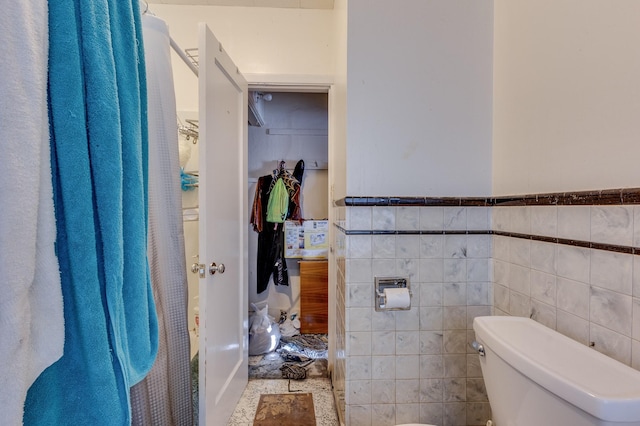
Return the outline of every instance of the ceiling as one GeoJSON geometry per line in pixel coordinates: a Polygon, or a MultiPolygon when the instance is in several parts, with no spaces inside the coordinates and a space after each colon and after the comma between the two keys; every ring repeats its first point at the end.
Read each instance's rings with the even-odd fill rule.
{"type": "Polygon", "coordinates": [[[306,9],[333,9],[334,5],[334,0],[147,0],[148,3],[153,4],[189,5],[233,6],[253,7],[295,8],[306,9]]]}

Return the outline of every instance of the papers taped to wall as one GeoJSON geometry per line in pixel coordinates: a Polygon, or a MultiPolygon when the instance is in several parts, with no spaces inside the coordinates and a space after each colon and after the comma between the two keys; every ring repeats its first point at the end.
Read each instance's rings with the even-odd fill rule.
{"type": "Polygon", "coordinates": [[[286,221],[284,230],[285,234],[285,258],[320,259],[328,258],[329,239],[329,224],[328,220],[305,220],[301,223],[298,221],[286,221]]]}

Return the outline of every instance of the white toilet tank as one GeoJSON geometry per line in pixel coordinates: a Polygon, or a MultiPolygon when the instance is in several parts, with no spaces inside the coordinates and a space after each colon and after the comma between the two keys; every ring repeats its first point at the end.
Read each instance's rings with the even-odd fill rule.
{"type": "Polygon", "coordinates": [[[482,371],[493,415],[493,424],[497,426],[640,425],[640,372],[571,339],[528,318],[502,316],[476,317],[473,323],[482,371]]]}

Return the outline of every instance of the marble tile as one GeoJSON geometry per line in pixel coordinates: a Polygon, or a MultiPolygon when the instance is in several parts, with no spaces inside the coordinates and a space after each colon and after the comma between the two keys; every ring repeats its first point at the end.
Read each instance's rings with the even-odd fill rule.
{"type": "Polygon", "coordinates": [[[638,205],[634,205],[633,209],[634,219],[633,242],[633,246],[636,247],[640,247],[640,206],[638,205]]]}
{"type": "Polygon", "coordinates": [[[536,241],[531,241],[531,249],[530,254],[531,264],[531,268],[540,271],[546,272],[552,274],[557,274],[557,245],[551,243],[536,241]]]}
{"type": "Polygon", "coordinates": [[[368,307],[364,307],[362,308],[351,308],[346,311],[347,317],[347,331],[371,331],[371,325],[372,309],[368,307]]]}
{"type": "Polygon", "coordinates": [[[371,355],[371,332],[347,332],[347,352],[350,356],[361,355],[371,355]]]}
{"type": "Polygon", "coordinates": [[[415,423],[419,421],[420,411],[420,403],[408,403],[406,404],[396,404],[396,424],[415,423]]]}
{"type": "Polygon", "coordinates": [[[456,377],[465,378],[467,373],[466,366],[467,368],[467,363],[466,354],[456,354],[452,355],[443,355],[444,367],[444,376],[449,378],[456,377]]]}
{"type": "Polygon", "coordinates": [[[531,301],[531,318],[540,323],[552,329],[556,329],[557,322],[556,311],[555,306],[549,305],[533,299],[531,301]]]}
{"type": "Polygon", "coordinates": [[[444,366],[443,355],[420,355],[420,379],[440,378],[444,377],[444,366]]]}
{"type": "Polygon", "coordinates": [[[509,278],[508,283],[509,288],[513,290],[528,296],[530,295],[531,279],[531,270],[530,268],[512,264],[509,268],[509,278]]]}
{"type": "Polygon", "coordinates": [[[396,379],[409,379],[418,378],[420,373],[420,355],[398,355],[395,357],[396,365],[396,379]]]}
{"type": "Polygon", "coordinates": [[[629,365],[631,364],[631,338],[622,335],[591,322],[590,327],[590,343],[594,349],[623,363],[629,365]]]}
{"type": "Polygon", "coordinates": [[[420,257],[420,240],[419,236],[415,235],[398,235],[396,239],[396,258],[414,258],[416,259],[420,257]]]}
{"type": "Polygon", "coordinates": [[[410,278],[410,282],[414,282],[418,280],[419,274],[419,263],[420,259],[406,259],[399,258],[395,259],[396,265],[395,269],[396,271],[395,275],[410,278]]]}
{"type": "Polygon", "coordinates": [[[583,241],[589,241],[591,232],[590,219],[590,206],[558,206],[558,238],[573,239],[583,241]]]}
{"type": "Polygon", "coordinates": [[[350,258],[372,258],[372,239],[370,235],[352,235],[347,237],[347,256],[350,258]]]}
{"type": "Polygon", "coordinates": [[[640,297],[640,256],[633,256],[633,263],[632,292],[634,297],[640,297]]]}
{"type": "Polygon", "coordinates": [[[640,341],[640,298],[634,297],[632,303],[632,339],[640,341]]]}
{"type": "Polygon", "coordinates": [[[466,400],[466,378],[443,378],[443,402],[461,402],[466,400]]]}
{"type": "Polygon", "coordinates": [[[439,259],[421,259],[418,261],[419,269],[419,273],[420,281],[424,283],[439,283],[443,282],[444,278],[444,262],[441,258],[439,259]]]}
{"type": "Polygon", "coordinates": [[[372,207],[349,207],[348,214],[347,229],[354,230],[370,230],[372,225],[372,207]]]}
{"type": "Polygon", "coordinates": [[[516,207],[511,207],[510,216],[510,231],[513,232],[523,234],[531,234],[531,212],[529,206],[518,206],[516,207]]]}
{"type": "Polygon", "coordinates": [[[362,307],[373,308],[373,294],[374,292],[371,284],[350,284],[347,286],[348,290],[348,294],[346,303],[346,307],[352,308],[353,307],[362,307]]]}
{"type": "Polygon", "coordinates": [[[453,306],[466,305],[466,288],[467,286],[465,282],[445,282],[443,285],[443,302],[444,306],[453,306]]]}
{"type": "Polygon", "coordinates": [[[472,402],[488,402],[488,399],[484,382],[483,378],[467,378],[467,401],[472,402]]]}
{"type": "Polygon", "coordinates": [[[590,314],[590,321],[622,334],[631,338],[632,322],[632,297],[615,292],[595,287],[591,287],[590,314]]]}
{"type": "Polygon", "coordinates": [[[465,280],[466,276],[466,259],[443,259],[443,268],[444,273],[443,280],[445,282],[461,282],[465,280]]]}
{"type": "Polygon", "coordinates": [[[372,229],[379,230],[396,230],[396,207],[376,207],[372,209],[372,229]]]}
{"type": "Polygon", "coordinates": [[[526,239],[516,238],[511,238],[509,242],[509,259],[510,263],[511,263],[525,267],[530,267],[531,263],[531,241],[526,239]]]}
{"type": "Polygon", "coordinates": [[[347,424],[351,426],[367,426],[371,425],[372,416],[371,412],[372,408],[371,404],[365,404],[359,405],[354,404],[346,406],[346,414],[347,424]]]}
{"type": "Polygon", "coordinates": [[[442,402],[443,398],[443,379],[420,379],[420,402],[442,402]]]}
{"type": "Polygon", "coordinates": [[[395,347],[396,335],[395,331],[375,331],[371,333],[372,339],[372,355],[391,355],[395,354],[395,347]]]}
{"type": "Polygon", "coordinates": [[[444,235],[444,252],[443,256],[445,259],[452,258],[467,258],[467,235],[460,235],[454,234],[452,235],[444,235]]]}
{"type": "Polygon", "coordinates": [[[491,211],[492,229],[506,232],[513,231],[510,229],[510,211],[511,207],[494,207],[491,211]]]}
{"type": "Polygon", "coordinates": [[[639,370],[640,370],[640,341],[636,340],[632,340],[632,361],[631,365],[634,369],[639,370]]]}
{"type": "Polygon", "coordinates": [[[583,344],[588,345],[589,343],[589,322],[585,319],[576,316],[564,311],[558,309],[556,313],[557,317],[556,321],[557,323],[556,330],[562,334],[575,340],[583,344]]]}
{"type": "MultiPolygon", "coordinates": [[[[228,423],[228,426],[247,426],[252,425],[259,400],[261,394],[267,394],[288,393],[288,380],[279,380],[250,380],[247,385],[238,404],[235,409],[228,423]]],[[[297,392],[309,392],[313,394],[314,409],[316,417],[316,424],[319,426],[339,426],[339,423],[334,401],[334,397],[331,388],[331,384],[329,379],[307,379],[300,381],[291,380],[291,390],[297,392]]]]}
{"type": "Polygon", "coordinates": [[[420,355],[435,354],[441,354],[443,350],[443,331],[420,331],[420,355]]]}
{"type": "Polygon", "coordinates": [[[467,259],[467,281],[489,281],[489,271],[490,259],[467,259]]]}
{"type": "Polygon", "coordinates": [[[533,270],[531,272],[531,296],[532,298],[550,305],[555,306],[556,304],[556,284],[557,278],[555,275],[533,270]]]}
{"type": "Polygon", "coordinates": [[[372,380],[372,404],[390,404],[395,403],[396,387],[396,380],[372,380]]]}
{"type": "Polygon", "coordinates": [[[445,235],[420,235],[420,258],[443,258],[444,239],[445,235]]]}
{"type": "Polygon", "coordinates": [[[412,306],[411,310],[402,310],[394,312],[396,325],[396,330],[401,331],[420,330],[420,306],[412,306]]]}
{"type": "Polygon", "coordinates": [[[558,278],[557,283],[557,308],[587,320],[589,317],[589,304],[590,296],[589,285],[563,278],[558,278]]]}
{"type": "Polygon", "coordinates": [[[372,257],[376,259],[384,258],[388,259],[392,259],[396,257],[396,235],[371,235],[372,253],[372,257]]]}
{"type": "Polygon", "coordinates": [[[372,314],[372,331],[395,331],[396,327],[395,316],[393,311],[384,311],[378,312],[374,311],[372,314]]]}
{"type": "Polygon", "coordinates": [[[590,273],[590,250],[586,248],[558,245],[557,262],[558,276],[585,283],[589,283],[590,273]]]}
{"type": "Polygon", "coordinates": [[[420,306],[442,306],[443,300],[443,284],[440,282],[433,283],[429,282],[424,282],[420,284],[420,306]]]}
{"type": "Polygon", "coordinates": [[[443,405],[444,409],[444,413],[443,426],[457,426],[466,424],[466,404],[463,402],[456,402],[452,403],[446,403],[443,405]]]}
{"type": "Polygon", "coordinates": [[[444,226],[444,207],[419,207],[420,225],[420,230],[443,230],[444,226]]]}
{"type": "Polygon", "coordinates": [[[382,277],[386,277],[396,275],[396,259],[375,259],[372,263],[372,274],[373,276],[371,282],[373,282],[373,277],[379,276],[382,277]]]}
{"type": "Polygon", "coordinates": [[[526,317],[530,317],[531,313],[531,298],[527,295],[514,291],[510,291],[509,312],[512,316],[526,317]]]}
{"type": "Polygon", "coordinates": [[[492,242],[492,235],[467,235],[467,258],[491,258],[492,242]]]}
{"type": "Polygon", "coordinates": [[[443,326],[443,307],[420,307],[419,320],[420,330],[428,331],[429,330],[442,330],[443,326]]]}
{"type": "Polygon", "coordinates": [[[467,221],[467,230],[485,230],[490,229],[490,222],[489,217],[490,207],[466,207],[467,221]]]}
{"type": "Polygon", "coordinates": [[[633,206],[591,206],[591,241],[595,242],[619,245],[629,246],[633,244],[634,220],[634,213],[633,206]]]}
{"type": "Polygon", "coordinates": [[[443,342],[445,354],[462,354],[466,353],[466,345],[467,335],[466,330],[445,330],[443,342]]]}
{"type": "Polygon", "coordinates": [[[436,425],[443,425],[444,411],[443,404],[439,402],[437,403],[424,403],[420,404],[420,422],[422,423],[436,425]]]}
{"type": "Polygon", "coordinates": [[[531,216],[531,233],[534,235],[554,237],[557,237],[558,220],[557,206],[530,206],[531,216]]]}
{"type": "Polygon", "coordinates": [[[629,295],[632,294],[633,255],[599,250],[591,250],[591,272],[590,283],[593,285],[629,295]]]}
{"type": "Polygon", "coordinates": [[[399,330],[396,334],[396,340],[395,344],[396,348],[396,355],[404,355],[419,354],[420,340],[420,332],[416,331],[410,331],[404,332],[399,330]]]}
{"type": "Polygon", "coordinates": [[[420,218],[419,209],[415,207],[398,207],[396,214],[396,229],[399,230],[411,231],[415,231],[420,229],[420,218]]]}
{"type": "Polygon", "coordinates": [[[372,260],[368,258],[366,259],[346,259],[347,280],[351,283],[357,282],[364,283],[369,283],[373,280],[372,267],[372,260]]]}
{"type": "Polygon", "coordinates": [[[467,416],[466,425],[481,426],[485,426],[488,420],[492,417],[490,404],[487,402],[467,402],[466,405],[467,416]]]}
{"type": "Polygon", "coordinates": [[[509,298],[510,296],[508,288],[502,285],[494,284],[493,288],[494,298],[493,297],[494,307],[495,307],[505,312],[509,312],[509,298]]]}
{"type": "Polygon", "coordinates": [[[463,207],[444,207],[443,216],[445,230],[465,230],[467,225],[466,209],[463,207]]]}
{"type": "Polygon", "coordinates": [[[465,305],[463,306],[445,306],[443,309],[443,313],[444,329],[447,330],[465,330],[467,327],[467,306],[465,305]]]}
{"type": "MultiPolygon", "coordinates": [[[[382,403],[378,404],[374,404],[371,408],[372,412],[371,426],[387,426],[395,423],[396,415],[396,405],[387,403],[382,403]]],[[[395,390],[395,386],[393,389],[395,390]]]]}
{"type": "Polygon", "coordinates": [[[478,354],[474,353],[474,354],[466,354],[467,360],[467,378],[482,378],[482,372],[481,368],[480,361],[478,354]]]}
{"type": "MultiPolygon", "coordinates": [[[[416,378],[417,379],[396,380],[396,402],[399,404],[416,403],[420,403],[420,380],[416,378]]],[[[416,375],[413,377],[417,377],[417,373],[416,375]]]]}
{"type": "Polygon", "coordinates": [[[492,238],[492,246],[493,248],[491,257],[495,260],[508,261],[509,259],[509,242],[511,238],[503,236],[495,235],[492,238]]]}
{"type": "Polygon", "coordinates": [[[482,282],[467,282],[467,305],[490,305],[491,285],[489,280],[482,282]]]}
{"type": "Polygon", "coordinates": [[[508,287],[509,285],[509,279],[510,265],[507,261],[497,260],[493,259],[493,281],[498,284],[508,287]]]}
{"type": "Polygon", "coordinates": [[[375,380],[395,380],[396,376],[395,365],[396,361],[395,356],[372,356],[372,378],[375,380]]]}
{"type": "Polygon", "coordinates": [[[347,380],[367,380],[371,379],[372,375],[372,358],[369,356],[351,356],[346,359],[347,365],[347,380]]]}
{"type": "Polygon", "coordinates": [[[348,380],[346,383],[346,395],[347,401],[345,402],[349,405],[356,405],[371,404],[371,380],[348,380]]]}
{"type": "Polygon", "coordinates": [[[488,304],[483,306],[467,306],[467,329],[472,331],[473,327],[473,322],[474,318],[481,316],[491,316],[491,306],[488,304]]]}

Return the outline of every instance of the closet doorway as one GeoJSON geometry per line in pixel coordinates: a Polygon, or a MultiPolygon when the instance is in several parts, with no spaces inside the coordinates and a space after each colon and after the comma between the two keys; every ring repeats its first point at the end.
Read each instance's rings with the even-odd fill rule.
{"type": "MultiPolygon", "coordinates": [[[[328,131],[328,87],[304,90],[278,87],[254,87],[250,87],[249,98],[248,157],[248,206],[253,206],[258,180],[261,176],[270,175],[284,162],[284,168],[292,172],[302,159],[304,170],[302,175],[300,200],[301,216],[308,225],[315,221],[321,225],[328,224],[330,200],[329,194],[328,131]]],[[[291,251],[293,234],[289,231],[285,236],[285,260],[288,272],[288,285],[275,285],[272,276],[265,290],[258,292],[258,233],[250,229],[248,245],[248,305],[250,322],[253,314],[252,303],[259,309],[267,308],[269,314],[280,326],[282,337],[279,345],[273,350],[263,355],[249,357],[249,379],[274,379],[283,377],[281,367],[287,361],[297,357],[297,349],[307,350],[311,353],[316,350],[317,359],[306,361],[304,352],[302,358],[309,377],[328,377],[326,348],[328,344],[328,280],[321,275],[320,282],[310,289],[304,270],[324,268],[326,278],[328,249],[291,251]]],[[[325,238],[328,245],[329,229],[315,243],[325,238]]],[[[303,245],[304,237],[300,234],[299,241],[303,245]]],[[[288,223],[290,231],[296,223],[288,223]]]]}

